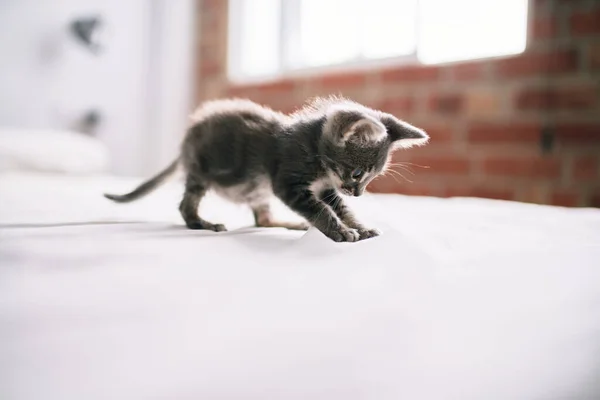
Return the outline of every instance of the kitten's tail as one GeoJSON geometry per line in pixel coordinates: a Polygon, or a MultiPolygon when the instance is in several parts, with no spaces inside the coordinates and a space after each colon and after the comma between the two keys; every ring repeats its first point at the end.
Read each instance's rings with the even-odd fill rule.
{"type": "Polygon", "coordinates": [[[138,199],[148,194],[162,184],[172,175],[176,172],[179,164],[179,159],[176,159],[165,169],[155,176],[141,184],[139,186],[129,193],[121,195],[109,194],[104,194],[104,197],[119,203],[127,203],[138,199]]]}

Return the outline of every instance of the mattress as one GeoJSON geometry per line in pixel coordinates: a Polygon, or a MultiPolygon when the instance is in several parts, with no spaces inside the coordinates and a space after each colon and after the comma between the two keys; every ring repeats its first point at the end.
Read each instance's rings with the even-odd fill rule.
{"type": "MultiPolygon", "coordinates": [[[[249,210],[209,195],[200,207],[203,218],[228,225],[230,232],[218,233],[186,230],[176,210],[183,186],[175,181],[141,201],[125,205],[112,204],[100,196],[105,191],[128,191],[137,181],[106,176],[86,177],[18,173],[0,176],[0,398],[4,400],[45,399],[446,399],[600,399],[600,210],[572,209],[469,198],[443,199],[394,195],[367,195],[350,201],[363,220],[384,232],[380,237],[356,243],[334,243],[312,228],[307,232],[253,228],[249,210]]],[[[277,202],[280,218],[298,218],[277,202]]]]}

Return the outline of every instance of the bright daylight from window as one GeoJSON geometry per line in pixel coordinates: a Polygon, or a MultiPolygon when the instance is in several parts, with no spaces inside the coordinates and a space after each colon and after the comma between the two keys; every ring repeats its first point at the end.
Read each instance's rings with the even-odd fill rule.
{"type": "Polygon", "coordinates": [[[516,54],[525,50],[528,0],[294,0],[231,0],[230,14],[229,75],[234,80],[270,78],[305,69],[335,67],[342,68],[366,62],[387,60],[396,64],[420,62],[426,64],[439,63],[516,54]]]}

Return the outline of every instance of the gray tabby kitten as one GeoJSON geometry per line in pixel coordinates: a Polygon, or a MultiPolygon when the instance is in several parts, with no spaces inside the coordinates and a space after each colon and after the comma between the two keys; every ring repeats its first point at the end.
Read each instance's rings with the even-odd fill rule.
{"type": "Polygon", "coordinates": [[[366,228],[356,219],[339,194],[361,196],[369,182],[385,170],[394,150],[425,144],[429,136],[423,131],[390,115],[342,98],[331,97],[312,100],[300,110],[290,115],[280,113],[247,100],[217,100],[204,103],[193,115],[194,122],[183,141],[180,156],[162,172],[125,195],[104,195],[115,202],[129,202],[146,195],[182,166],[186,174],[185,191],[179,208],[186,225],[191,229],[204,229],[218,232],[227,230],[223,225],[209,222],[198,216],[198,204],[209,188],[233,202],[248,204],[253,211],[257,227],[281,227],[306,230],[309,225],[285,223],[273,220],[269,207],[270,199],[275,196],[328,237],[337,242],[353,242],[379,235],[378,230],[366,228]]]}

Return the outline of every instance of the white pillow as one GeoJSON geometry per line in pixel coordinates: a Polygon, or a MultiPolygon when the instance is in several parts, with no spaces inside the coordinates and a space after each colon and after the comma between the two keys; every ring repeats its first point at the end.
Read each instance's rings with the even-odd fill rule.
{"type": "Polygon", "coordinates": [[[107,172],[109,165],[109,150],[100,140],[75,132],[59,130],[44,130],[0,128],[0,172],[18,171],[27,172],[46,172],[70,174],[93,174],[107,172]]]}

